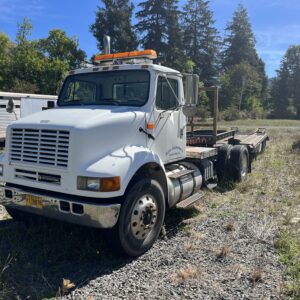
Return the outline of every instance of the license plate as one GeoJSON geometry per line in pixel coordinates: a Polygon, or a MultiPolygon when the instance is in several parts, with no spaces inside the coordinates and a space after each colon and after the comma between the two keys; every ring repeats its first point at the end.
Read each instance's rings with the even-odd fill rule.
{"type": "Polygon", "coordinates": [[[28,194],[25,196],[26,206],[31,206],[39,208],[42,208],[43,206],[43,204],[42,197],[35,196],[33,195],[28,195],[28,194]]]}

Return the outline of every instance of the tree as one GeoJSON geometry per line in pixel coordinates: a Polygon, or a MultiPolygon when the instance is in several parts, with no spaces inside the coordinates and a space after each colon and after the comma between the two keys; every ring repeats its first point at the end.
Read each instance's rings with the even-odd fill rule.
{"type": "Polygon", "coordinates": [[[291,117],[295,113],[296,118],[300,119],[300,56],[300,45],[296,45],[290,47],[287,51],[281,62],[280,68],[277,72],[277,77],[273,80],[272,89],[272,98],[274,109],[274,116],[282,118],[283,117],[291,117]]]}
{"type": "Polygon", "coordinates": [[[86,57],[86,53],[78,47],[78,39],[75,37],[69,38],[64,31],[57,29],[49,30],[48,37],[35,41],[37,49],[44,55],[41,61],[42,66],[40,72],[41,76],[38,85],[40,91],[47,94],[57,94],[65,76],[68,70],[78,68],[83,64],[86,57]]]}
{"type": "Polygon", "coordinates": [[[159,56],[165,56],[167,45],[168,34],[166,26],[167,20],[167,2],[163,0],[148,0],[139,4],[140,10],[135,14],[138,21],[135,27],[140,36],[140,40],[139,41],[143,48],[148,49],[155,49],[159,56]]]}
{"type": "MultiPolygon", "coordinates": [[[[61,84],[68,70],[75,68],[80,66],[86,57],[85,52],[78,48],[78,42],[75,37],[71,38],[67,36],[65,32],[57,29],[51,30],[46,38],[38,40],[29,40],[32,30],[32,26],[29,19],[24,19],[22,23],[18,24],[18,28],[15,45],[11,46],[11,62],[9,66],[8,83],[5,87],[6,91],[21,92],[51,94],[57,94],[61,84]]],[[[1,62],[1,53],[0,55],[1,62]]],[[[1,78],[0,83],[1,86],[1,78]]]]}
{"type": "Polygon", "coordinates": [[[11,90],[17,92],[24,92],[33,93],[38,92],[38,88],[37,84],[40,79],[40,73],[42,68],[42,64],[43,54],[36,50],[36,44],[28,39],[31,34],[32,26],[29,19],[25,18],[22,23],[18,23],[18,28],[16,38],[16,45],[13,50],[13,59],[11,67],[11,76],[12,80],[11,85],[11,90]]]}
{"type": "Polygon", "coordinates": [[[177,4],[177,0],[167,0],[166,3],[167,12],[166,17],[166,33],[167,39],[166,46],[166,50],[164,62],[167,66],[175,69],[181,71],[187,71],[189,67],[188,65],[189,63],[187,58],[184,53],[183,46],[183,32],[179,22],[179,18],[180,14],[177,4]]]}
{"type": "Polygon", "coordinates": [[[11,76],[10,72],[12,60],[12,51],[14,47],[13,43],[6,34],[0,32],[0,90],[7,90],[10,86],[11,80],[11,76]]]}
{"type": "Polygon", "coordinates": [[[238,109],[239,111],[244,110],[248,110],[250,111],[258,106],[259,106],[259,100],[261,89],[261,84],[259,79],[259,75],[254,67],[247,63],[243,62],[243,63],[232,66],[221,78],[222,90],[221,106],[224,108],[232,106],[238,109]]]}
{"type": "Polygon", "coordinates": [[[242,5],[239,5],[233,16],[233,18],[226,28],[227,34],[224,40],[224,49],[221,54],[223,71],[223,78],[229,85],[224,88],[221,95],[222,101],[226,105],[234,105],[236,101],[236,94],[234,99],[228,96],[237,89],[240,90],[240,103],[238,106],[239,110],[243,109],[250,110],[254,107],[262,106],[262,104],[267,105],[267,87],[268,79],[266,75],[264,62],[260,59],[256,51],[255,45],[256,41],[252,30],[247,11],[242,5]],[[243,106],[245,96],[244,92],[250,77],[251,79],[251,84],[255,89],[251,89],[247,95],[247,98],[252,97],[250,102],[256,104],[243,106]],[[236,73],[238,69],[241,77],[239,80],[233,80],[226,81],[225,78],[232,78],[232,74],[236,73]]]}
{"type": "Polygon", "coordinates": [[[131,19],[134,6],[132,3],[127,0],[102,0],[104,7],[98,7],[98,11],[96,13],[96,18],[95,22],[90,26],[90,30],[93,34],[97,41],[97,45],[99,50],[103,50],[103,39],[104,35],[108,35],[112,37],[111,50],[114,52],[118,52],[131,51],[136,49],[138,45],[136,35],[132,28],[131,23],[131,19]]]}
{"type": "Polygon", "coordinates": [[[194,72],[198,74],[203,82],[207,85],[211,85],[215,84],[216,78],[218,75],[218,55],[220,43],[217,30],[214,26],[213,14],[209,7],[209,1],[201,0],[189,0],[183,9],[183,19],[184,37],[185,51],[187,55],[195,64],[194,72]]]}
{"type": "Polygon", "coordinates": [[[225,70],[229,68],[234,65],[246,62],[255,67],[259,66],[258,65],[258,56],[256,52],[255,45],[256,42],[251,26],[246,8],[241,5],[239,5],[237,10],[234,12],[233,19],[227,26],[226,29],[227,34],[224,40],[225,49],[222,53],[223,62],[222,63],[223,67],[225,70]]]}
{"type": "Polygon", "coordinates": [[[183,32],[179,22],[180,14],[178,7],[178,0],[168,0],[164,1],[160,0],[149,0],[139,4],[141,10],[135,15],[139,21],[136,26],[136,28],[140,36],[140,44],[146,49],[154,49],[158,53],[160,62],[165,65],[183,72],[187,72],[191,68],[192,62],[184,53],[183,46],[183,32]]]}
{"type": "Polygon", "coordinates": [[[39,48],[51,62],[58,60],[64,62],[68,65],[69,69],[74,69],[80,67],[86,58],[86,54],[83,50],[79,49],[78,43],[78,39],[75,37],[71,37],[73,38],[68,37],[64,31],[57,29],[52,29],[49,33],[47,38],[41,39],[38,42],[38,46],[39,48]]]}

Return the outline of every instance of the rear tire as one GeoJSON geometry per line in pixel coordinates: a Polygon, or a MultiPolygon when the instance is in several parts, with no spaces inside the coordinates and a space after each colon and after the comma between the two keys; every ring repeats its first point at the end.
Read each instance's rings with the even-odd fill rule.
{"type": "Polygon", "coordinates": [[[134,184],[126,194],[124,202],[122,206],[118,222],[114,231],[114,241],[116,246],[125,254],[133,257],[141,255],[150,249],[159,236],[164,221],[165,213],[165,200],[163,191],[159,183],[154,180],[145,178],[138,181],[134,184]]]}
{"type": "Polygon", "coordinates": [[[247,149],[244,145],[236,145],[232,148],[230,156],[230,163],[231,175],[232,179],[239,182],[245,179],[246,178],[249,171],[249,153],[247,149]]]}
{"type": "Polygon", "coordinates": [[[229,144],[223,144],[219,149],[218,154],[218,158],[216,166],[216,170],[218,179],[220,182],[225,181],[227,177],[228,179],[230,176],[230,153],[233,146],[229,144]]]}
{"type": "Polygon", "coordinates": [[[265,151],[267,144],[267,140],[264,140],[262,143],[261,153],[263,153],[265,151]]]}

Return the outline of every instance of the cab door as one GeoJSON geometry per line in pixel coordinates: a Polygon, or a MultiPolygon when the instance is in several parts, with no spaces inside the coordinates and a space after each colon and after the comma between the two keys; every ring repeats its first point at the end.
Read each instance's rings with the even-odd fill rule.
{"type": "Polygon", "coordinates": [[[186,132],[185,128],[186,124],[185,115],[182,113],[183,95],[182,81],[180,76],[170,76],[160,75],[157,77],[156,88],[156,93],[152,119],[154,123],[153,135],[155,139],[150,146],[151,149],[158,154],[164,163],[167,163],[179,160],[185,158],[186,132]]]}

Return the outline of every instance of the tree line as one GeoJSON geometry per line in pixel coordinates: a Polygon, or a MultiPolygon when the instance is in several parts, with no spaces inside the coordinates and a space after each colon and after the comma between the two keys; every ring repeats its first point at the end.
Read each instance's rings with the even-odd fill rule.
{"type": "Polygon", "coordinates": [[[86,58],[86,53],[78,47],[78,41],[76,37],[69,38],[65,32],[59,29],[55,29],[51,30],[46,38],[35,40],[29,40],[32,30],[32,25],[28,19],[24,19],[22,23],[18,24],[18,28],[16,36],[16,41],[12,42],[6,34],[0,32],[0,90],[4,91],[30,93],[53,94],[57,94],[64,78],[69,70],[75,68],[79,67],[86,58]]]}
{"type": "MultiPolygon", "coordinates": [[[[265,117],[300,118],[300,89],[298,85],[300,73],[300,46],[294,46],[288,49],[275,78],[269,80],[265,72],[265,64],[256,51],[256,41],[249,18],[247,10],[244,6],[239,5],[225,28],[225,33],[222,37],[216,27],[209,0],[188,0],[180,9],[177,0],[147,0],[138,4],[136,9],[130,0],[101,0],[101,6],[97,7],[95,21],[89,29],[96,39],[99,51],[103,51],[103,35],[109,35],[113,38],[111,48],[113,52],[129,51],[140,48],[157,50],[158,56],[158,61],[162,64],[183,72],[192,72],[198,74],[204,86],[220,85],[220,105],[224,119],[231,119],[245,117],[265,117]]],[[[57,29],[51,30],[46,38],[30,41],[29,39],[32,28],[30,23],[26,18],[23,23],[18,25],[18,32],[14,44],[4,33],[0,33],[0,90],[4,90],[53,94],[57,93],[67,70],[81,66],[86,59],[86,53],[78,47],[78,39],[68,37],[64,31],[57,29]]],[[[199,110],[204,115],[210,110],[209,97],[204,93],[200,93],[201,103],[199,110]]]]}

